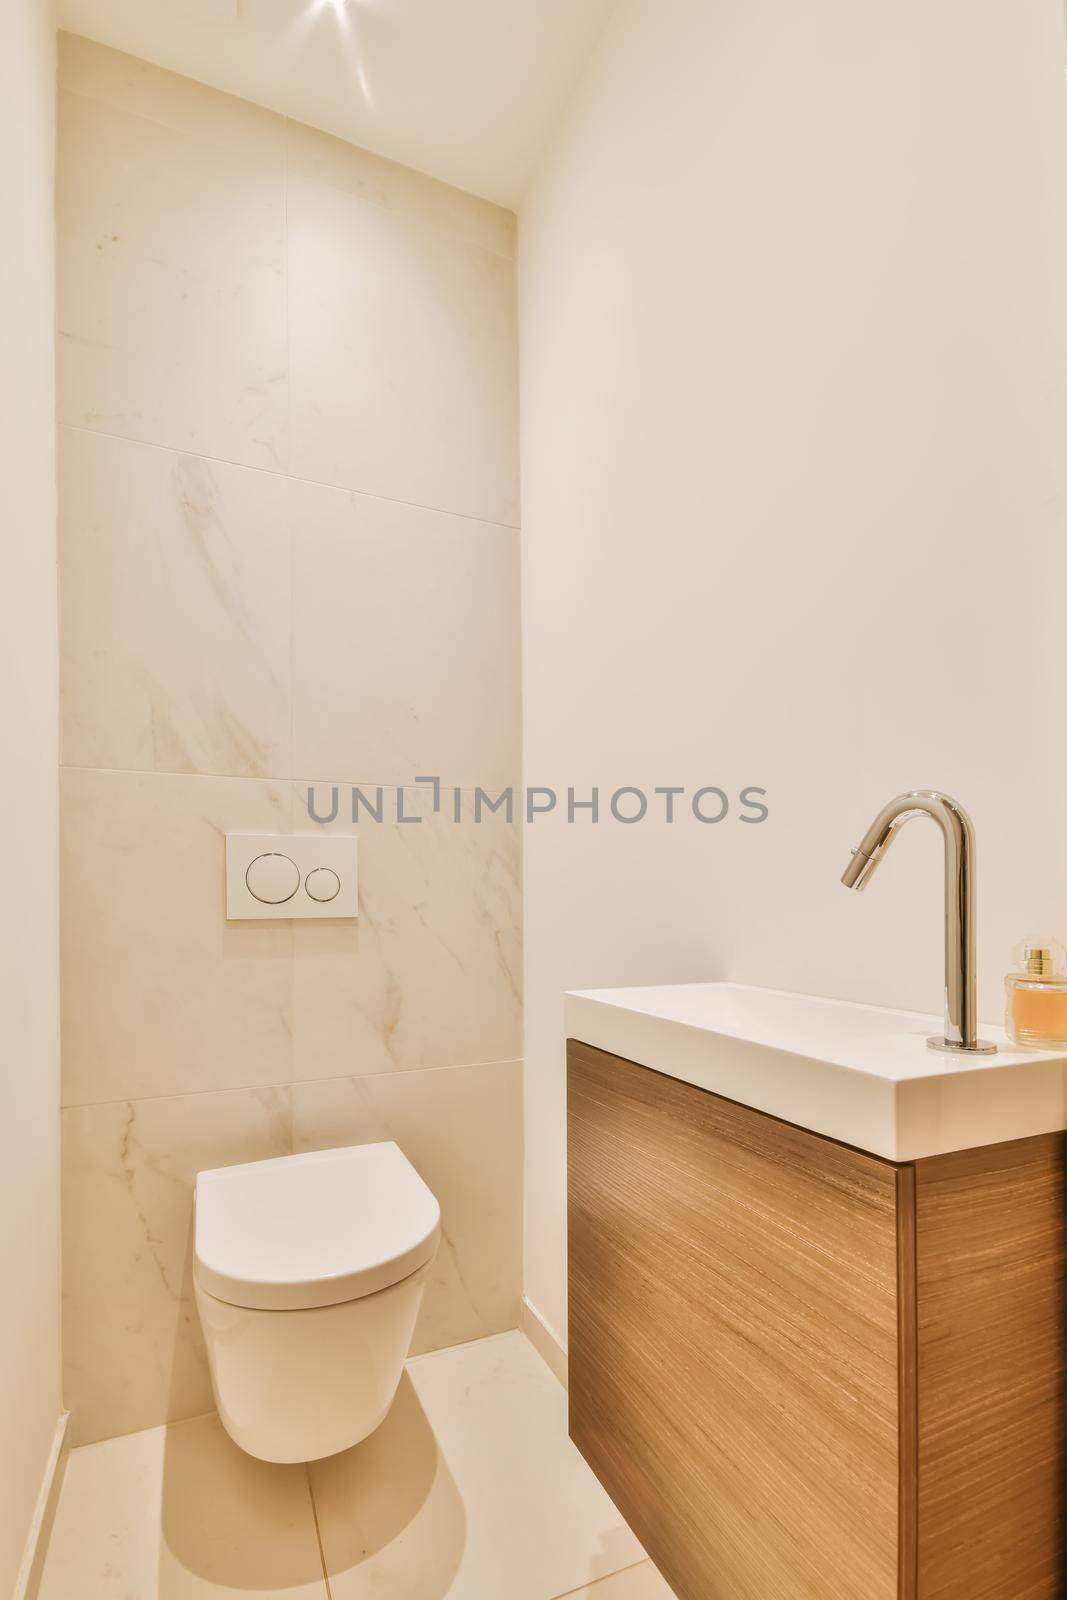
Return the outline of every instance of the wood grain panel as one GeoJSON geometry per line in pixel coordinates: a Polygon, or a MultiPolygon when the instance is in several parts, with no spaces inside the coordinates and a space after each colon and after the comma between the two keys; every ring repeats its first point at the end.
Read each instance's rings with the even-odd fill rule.
{"type": "Polygon", "coordinates": [[[898,1600],[898,1307],[897,1170],[887,1164],[573,1041],[569,1046],[570,1424],[573,1437],[681,1600],[898,1600]]]}
{"type": "Polygon", "coordinates": [[[1063,1508],[1067,1382],[1067,1261],[1064,1172],[1067,1138],[1056,1134],[916,1162],[919,1428],[919,1600],[1057,1600],[1067,1592],[1063,1508]]]}

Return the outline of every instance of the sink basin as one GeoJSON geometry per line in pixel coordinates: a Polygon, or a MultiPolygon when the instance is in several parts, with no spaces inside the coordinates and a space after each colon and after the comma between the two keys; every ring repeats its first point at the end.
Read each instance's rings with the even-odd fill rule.
{"type": "Polygon", "coordinates": [[[1005,1042],[1004,1030],[983,1026],[983,1035],[999,1043],[996,1055],[959,1057],[930,1052],[925,1038],[943,1031],[940,1017],[729,983],[713,983],[576,991],[566,996],[567,1035],[573,1038],[897,1163],[1067,1128],[1067,1060],[1062,1053],[1021,1050],[1005,1042]]]}

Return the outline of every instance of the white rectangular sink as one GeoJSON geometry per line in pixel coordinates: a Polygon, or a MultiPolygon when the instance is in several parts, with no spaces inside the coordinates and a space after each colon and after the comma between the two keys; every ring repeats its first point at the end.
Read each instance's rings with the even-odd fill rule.
{"type": "Polygon", "coordinates": [[[925,1040],[943,1032],[942,1018],[725,982],[574,992],[566,995],[566,1033],[573,1038],[800,1126],[898,1162],[1067,1128],[1067,1059],[1061,1053],[1021,1050],[1005,1042],[1004,1030],[983,1025],[981,1034],[999,1044],[996,1055],[954,1056],[930,1051],[925,1040]]]}

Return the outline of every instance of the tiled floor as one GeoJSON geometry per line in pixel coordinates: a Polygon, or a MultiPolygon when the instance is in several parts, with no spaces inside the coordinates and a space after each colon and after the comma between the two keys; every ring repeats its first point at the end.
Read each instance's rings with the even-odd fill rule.
{"type": "Polygon", "coordinates": [[[412,1360],[387,1423],[360,1447],[309,1468],[268,1466],[241,1453],[212,1415],[79,1448],[70,1457],[39,1600],[382,1600],[673,1600],[669,1591],[566,1436],[564,1393],[522,1334],[513,1332],[412,1360]]]}

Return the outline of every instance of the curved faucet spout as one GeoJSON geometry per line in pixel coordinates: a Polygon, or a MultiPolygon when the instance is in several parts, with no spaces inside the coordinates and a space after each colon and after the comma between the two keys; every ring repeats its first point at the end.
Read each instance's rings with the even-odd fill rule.
{"type": "Polygon", "coordinates": [[[975,847],[973,824],[964,809],[954,799],[937,791],[910,791],[893,799],[879,812],[851,857],[841,880],[846,887],[862,890],[869,882],[897,833],[904,823],[915,817],[928,816],[938,823],[945,838],[947,868],[951,855],[953,871],[968,864],[972,875],[975,847]]]}
{"type": "Polygon", "coordinates": [[[940,826],[944,841],[945,888],[945,1036],[927,1040],[933,1049],[989,1054],[997,1047],[977,1039],[975,874],[975,833],[965,809],[955,799],[936,790],[915,790],[894,798],[879,812],[856,849],[840,880],[846,887],[858,890],[865,888],[902,825],[915,816],[928,816],[940,826]]]}

